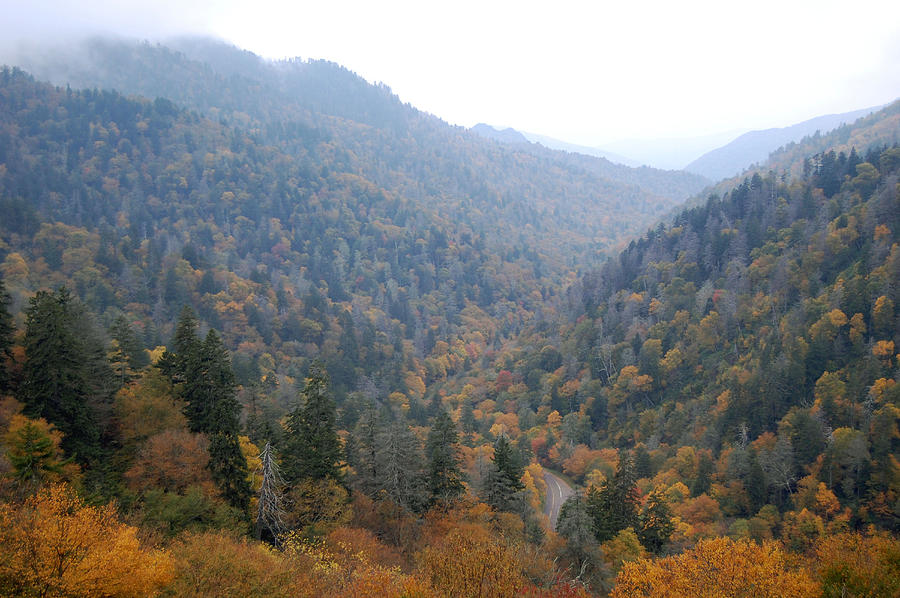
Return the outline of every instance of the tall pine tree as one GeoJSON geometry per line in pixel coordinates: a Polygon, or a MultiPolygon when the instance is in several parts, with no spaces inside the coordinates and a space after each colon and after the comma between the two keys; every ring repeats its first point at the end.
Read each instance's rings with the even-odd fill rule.
{"type": "Polygon", "coordinates": [[[42,417],[65,433],[62,445],[65,452],[82,464],[96,462],[100,455],[99,428],[95,413],[89,404],[90,390],[85,361],[84,348],[74,331],[73,312],[73,298],[65,286],[52,293],[41,290],[32,298],[26,311],[25,360],[20,397],[25,405],[25,413],[33,418],[42,417]]]}
{"type": "Polygon", "coordinates": [[[527,504],[524,497],[524,485],[521,480],[524,470],[519,456],[516,449],[509,441],[504,433],[495,440],[493,462],[489,469],[482,486],[482,497],[488,505],[499,511],[515,512],[524,514],[527,504]]]}
{"type": "Polygon", "coordinates": [[[633,457],[628,453],[621,451],[618,466],[613,478],[604,482],[600,489],[593,486],[589,489],[587,496],[587,503],[588,511],[594,522],[594,532],[599,542],[604,542],[613,538],[620,531],[629,527],[638,529],[638,508],[639,496],[637,488],[633,457]]]}
{"type": "Polygon", "coordinates": [[[425,505],[427,493],[423,469],[423,462],[420,442],[406,422],[398,417],[382,428],[378,436],[378,450],[376,459],[379,475],[379,489],[382,494],[398,505],[410,511],[418,511],[425,505]]]}
{"type": "Polygon", "coordinates": [[[248,480],[248,465],[240,447],[238,435],[240,430],[239,417],[241,408],[236,396],[237,386],[228,353],[215,331],[210,330],[202,343],[196,335],[197,323],[192,311],[185,307],[178,322],[174,343],[176,353],[167,355],[163,369],[173,376],[173,380],[180,381],[180,394],[185,402],[185,412],[191,432],[206,434],[209,440],[209,469],[223,498],[232,506],[245,512],[249,506],[251,491],[248,480]]]}
{"type": "MultiPolygon", "coordinates": [[[[363,411],[355,428],[352,438],[352,455],[348,454],[348,461],[352,458],[353,477],[352,479],[353,487],[370,497],[374,498],[379,488],[380,480],[377,455],[379,449],[378,438],[381,428],[381,423],[377,409],[371,403],[363,411]]],[[[351,445],[348,441],[348,452],[351,445]]]]}
{"type": "Polygon", "coordinates": [[[192,428],[209,436],[209,465],[213,478],[225,499],[233,506],[244,511],[249,507],[251,491],[248,481],[248,468],[245,457],[241,451],[238,437],[240,405],[236,397],[236,383],[227,352],[215,331],[210,330],[200,347],[194,366],[198,368],[198,384],[185,383],[185,389],[191,388],[191,394],[186,396],[189,422],[192,428]]]}
{"type": "Polygon", "coordinates": [[[320,479],[331,478],[337,481],[342,481],[343,450],[336,431],[336,410],[335,403],[330,393],[328,376],[321,364],[317,362],[312,365],[298,404],[287,418],[287,429],[286,446],[283,456],[283,471],[288,481],[293,484],[304,478],[320,479]]]}
{"type": "Polygon", "coordinates": [[[426,441],[426,454],[428,461],[427,479],[431,502],[445,502],[457,499],[465,490],[460,469],[458,452],[459,448],[459,439],[456,425],[447,412],[442,410],[435,418],[426,441]]]}

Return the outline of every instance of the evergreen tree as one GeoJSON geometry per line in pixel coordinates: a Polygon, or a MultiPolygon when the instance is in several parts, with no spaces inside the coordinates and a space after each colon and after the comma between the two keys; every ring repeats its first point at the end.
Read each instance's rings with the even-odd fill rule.
{"type": "Polygon", "coordinates": [[[638,528],[638,494],[633,459],[629,453],[621,452],[617,470],[612,479],[604,482],[600,489],[592,486],[588,491],[587,502],[588,510],[594,522],[594,532],[599,542],[604,542],[613,538],[620,531],[628,527],[638,528]]]}
{"type": "Polygon", "coordinates": [[[71,310],[72,333],[80,345],[81,359],[87,382],[88,404],[95,416],[101,436],[101,444],[108,446],[115,436],[113,408],[115,394],[122,386],[109,361],[109,340],[101,327],[97,322],[96,317],[84,304],[76,300],[72,302],[71,310]]]}
{"type": "Polygon", "coordinates": [[[241,451],[238,436],[234,433],[220,432],[209,433],[209,467],[214,481],[219,489],[221,495],[231,506],[245,513],[250,504],[251,490],[248,480],[249,473],[246,459],[241,451]]]}
{"type": "Polygon", "coordinates": [[[13,468],[13,478],[22,485],[37,485],[49,474],[62,475],[64,462],[59,461],[57,454],[58,450],[50,431],[52,429],[44,422],[29,419],[14,432],[10,432],[4,440],[8,446],[6,455],[13,468]]]}
{"type": "Polygon", "coordinates": [[[493,463],[484,479],[482,490],[482,497],[490,506],[499,511],[524,513],[526,505],[523,492],[524,486],[521,480],[524,470],[519,457],[515,449],[503,433],[497,439],[494,445],[493,463]]]}
{"type": "Polygon", "coordinates": [[[398,505],[410,511],[417,511],[425,505],[427,492],[425,478],[423,474],[423,460],[419,441],[406,422],[396,417],[378,434],[378,446],[377,461],[379,489],[388,498],[398,505]]]}
{"type": "Polygon", "coordinates": [[[96,416],[88,402],[90,394],[82,344],[73,331],[72,308],[73,298],[64,286],[53,293],[40,291],[32,298],[26,311],[25,355],[26,359],[23,370],[23,381],[20,391],[26,414],[34,418],[42,417],[57,427],[64,435],[62,446],[65,452],[83,464],[95,461],[100,454],[99,431],[96,416]]]}
{"type": "Polygon", "coordinates": [[[11,303],[11,298],[5,287],[2,277],[0,277],[0,395],[11,391],[11,381],[9,372],[7,366],[7,360],[11,359],[12,355],[11,350],[13,343],[13,336],[15,332],[15,328],[12,315],[9,310],[11,303]]]}
{"type": "Polygon", "coordinates": [[[236,397],[237,386],[227,351],[215,331],[211,329],[206,337],[196,350],[190,349],[187,359],[183,360],[185,377],[181,389],[181,394],[185,402],[185,412],[191,431],[210,434],[220,432],[237,435],[239,428],[240,406],[236,397]]]}
{"type": "Polygon", "coordinates": [[[173,343],[175,352],[174,357],[175,372],[183,381],[189,373],[190,361],[196,357],[201,345],[197,330],[198,326],[196,315],[189,306],[184,306],[177,322],[173,343]]]}
{"type": "Polygon", "coordinates": [[[113,353],[113,361],[116,365],[121,386],[133,377],[135,372],[148,365],[149,360],[140,340],[128,322],[124,315],[120,315],[116,319],[110,329],[110,335],[115,342],[113,353]]]}
{"type": "Polygon", "coordinates": [[[287,445],[283,458],[283,468],[289,482],[294,483],[303,478],[321,479],[331,478],[337,481],[342,481],[341,467],[343,463],[343,452],[336,430],[336,407],[329,390],[329,380],[326,372],[319,363],[314,363],[297,406],[287,417],[287,445]]]}
{"type": "Polygon", "coordinates": [[[251,491],[247,480],[248,469],[245,457],[241,451],[238,438],[240,406],[236,397],[236,384],[228,354],[214,330],[210,330],[200,347],[198,353],[190,362],[195,367],[196,379],[190,379],[185,382],[188,418],[193,431],[205,433],[209,436],[209,465],[213,478],[228,503],[244,512],[248,508],[251,491]]]}
{"type": "Polygon", "coordinates": [[[755,513],[766,503],[768,495],[767,484],[765,473],[759,461],[757,453],[755,449],[750,449],[749,454],[749,465],[747,477],[744,483],[750,500],[752,513],[755,513]]]}
{"type": "Polygon", "coordinates": [[[196,320],[189,308],[185,308],[177,326],[174,342],[177,352],[169,358],[169,370],[174,372],[181,381],[179,393],[186,403],[184,409],[191,432],[206,434],[209,440],[209,467],[213,478],[223,497],[230,505],[245,512],[249,506],[251,491],[248,480],[248,468],[246,459],[241,451],[238,436],[240,429],[239,417],[241,408],[236,396],[237,386],[228,353],[215,330],[210,330],[201,343],[196,335],[196,320]]]}
{"type": "Polygon", "coordinates": [[[635,475],[637,479],[646,478],[652,478],[655,474],[650,455],[644,444],[641,444],[636,447],[634,454],[635,468],[635,475]]]}
{"type": "Polygon", "coordinates": [[[186,381],[189,376],[188,370],[191,365],[192,359],[197,356],[201,344],[197,330],[198,325],[196,317],[192,309],[188,306],[184,306],[180,314],[172,344],[172,350],[166,350],[157,362],[156,366],[175,384],[186,381]]]}
{"type": "Polygon", "coordinates": [[[451,501],[459,497],[465,490],[460,469],[458,452],[459,444],[458,433],[454,422],[446,411],[442,411],[436,416],[426,441],[426,454],[428,461],[428,485],[432,502],[451,501]]]}
{"type": "Polygon", "coordinates": [[[654,490],[647,497],[645,505],[640,514],[639,521],[640,525],[637,533],[642,544],[649,552],[658,553],[668,541],[674,530],[671,511],[665,498],[661,492],[654,490]]]}
{"type": "Polygon", "coordinates": [[[353,483],[355,488],[370,497],[375,497],[380,485],[377,455],[379,450],[378,437],[381,430],[381,423],[377,411],[371,403],[363,412],[355,428],[355,432],[348,441],[348,457],[354,470],[353,483]]]}
{"type": "Polygon", "coordinates": [[[714,471],[714,464],[709,456],[704,453],[700,457],[698,465],[697,475],[690,488],[692,498],[696,497],[709,491],[711,484],[711,477],[714,471]]]}
{"type": "Polygon", "coordinates": [[[585,559],[589,548],[597,543],[593,531],[593,520],[588,512],[585,500],[581,495],[575,494],[567,499],[561,507],[556,527],[556,531],[566,540],[567,547],[573,554],[577,560],[585,559]]]}

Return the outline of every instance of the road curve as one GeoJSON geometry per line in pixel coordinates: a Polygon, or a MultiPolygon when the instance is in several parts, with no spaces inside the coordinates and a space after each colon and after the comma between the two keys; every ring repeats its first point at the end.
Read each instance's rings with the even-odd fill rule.
{"type": "Polygon", "coordinates": [[[544,512],[549,518],[551,529],[555,530],[559,512],[563,504],[568,497],[574,494],[574,490],[563,480],[559,477],[545,469],[543,475],[547,487],[544,512]]]}

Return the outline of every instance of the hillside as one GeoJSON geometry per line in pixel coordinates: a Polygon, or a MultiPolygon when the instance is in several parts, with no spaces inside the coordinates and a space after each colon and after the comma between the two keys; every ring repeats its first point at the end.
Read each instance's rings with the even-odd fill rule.
{"type": "Polygon", "coordinates": [[[585,148],[557,143],[551,145],[535,140],[530,141],[521,133],[512,129],[498,131],[488,125],[479,124],[471,129],[474,133],[501,143],[514,145],[517,151],[540,157],[564,167],[589,172],[604,179],[626,185],[638,187],[647,192],[658,196],[674,198],[680,202],[695,195],[712,182],[701,176],[683,171],[658,169],[646,166],[638,166],[626,165],[585,148]]]}
{"type": "Polygon", "coordinates": [[[519,337],[519,346],[495,360],[496,403],[518,405],[520,426],[545,466],[557,467],[586,484],[613,474],[608,449],[635,449],[650,455],[637,484],[644,491],[684,484],[691,495],[677,499],[685,516],[696,498],[712,510],[702,527],[695,521],[694,533],[732,533],[770,504],[778,515],[776,528],[791,539],[789,523],[805,506],[810,487],[833,493],[836,511],[815,515],[825,522],[843,512],[841,525],[860,527],[871,523],[890,530],[898,526],[898,403],[897,387],[900,316],[897,309],[900,268],[898,248],[900,148],[873,151],[838,173],[820,170],[795,180],[753,175],[721,198],[678,214],[670,225],[657,227],[600,268],[582,277],[569,291],[559,324],[547,321],[519,337]],[[844,182],[834,189],[828,185],[835,173],[844,182]]]}
{"type": "MultiPolygon", "coordinates": [[[[30,229],[6,222],[4,260],[13,252],[31,268],[43,256],[47,274],[22,278],[14,289],[17,298],[43,286],[67,282],[99,313],[127,313],[142,325],[150,347],[167,338],[181,303],[193,304],[209,324],[221,330],[239,358],[253,364],[264,354],[277,355],[278,373],[289,372],[307,356],[341,354],[333,343],[349,325],[337,321],[353,305],[355,336],[371,346],[377,329],[391,347],[411,342],[419,378],[433,378],[420,369],[438,339],[455,348],[474,341],[480,352],[519,328],[578,268],[650,222],[675,202],[600,177],[584,169],[485,142],[400,103],[386,88],[373,86],[331,63],[268,63],[232,48],[199,42],[196,47],[230,65],[225,73],[164,47],[96,41],[67,76],[84,84],[89,75],[133,93],[167,94],[213,118],[184,111],[168,100],[127,99],[114,92],[78,92],[41,86],[10,70],[4,76],[4,200],[23,207],[30,229]],[[63,266],[59,253],[75,234],[65,227],[75,228],[91,254],[77,266],[63,266]],[[40,230],[55,231],[57,248],[49,250],[40,230]],[[71,278],[86,268],[91,284],[71,278]]],[[[389,376],[382,361],[352,358],[336,378],[344,392],[373,377],[380,393],[405,392],[406,364],[389,376]]]]}
{"type": "Polygon", "coordinates": [[[598,158],[485,139],[419,111],[335,64],[319,61],[269,62],[226,45],[192,38],[172,47],[94,40],[79,55],[32,57],[35,70],[63,85],[44,84],[16,67],[0,71],[0,595],[205,595],[366,598],[476,596],[562,598],[760,594],[804,598],[897,595],[900,515],[900,192],[899,102],[843,128],[786,147],[743,179],[719,182],[707,198],[678,202],[706,184],[698,175],[616,165],[598,158]],[[577,488],[556,514],[549,484],[559,475],[577,488]]]}
{"type": "Polygon", "coordinates": [[[521,133],[512,128],[508,128],[500,130],[483,123],[479,123],[469,129],[474,133],[480,136],[503,143],[515,144],[519,143],[526,144],[530,141],[521,133]]]}
{"type": "Polygon", "coordinates": [[[816,133],[825,134],[845,124],[851,124],[858,119],[877,111],[878,107],[858,110],[846,113],[820,116],[791,126],[752,131],[743,134],[726,145],[708,152],[687,165],[684,170],[702,175],[715,181],[740,174],[752,165],[766,160],[770,153],[790,143],[795,143],[816,133]]]}
{"type": "Polygon", "coordinates": [[[641,163],[624,156],[609,152],[599,148],[590,147],[569,143],[553,138],[528,132],[521,133],[530,141],[534,143],[539,143],[548,148],[573,153],[579,153],[607,159],[612,163],[633,167],[640,167],[641,163]]]}

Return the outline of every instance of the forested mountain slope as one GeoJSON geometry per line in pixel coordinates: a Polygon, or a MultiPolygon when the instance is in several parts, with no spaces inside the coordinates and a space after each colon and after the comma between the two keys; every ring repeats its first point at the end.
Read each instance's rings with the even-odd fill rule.
{"type": "Polygon", "coordinates": [[[583,148],[576,146],[566,146],[560,142],[556,144],[545,143],[538,139],[533,143],[521,133],[512,129],[498,131],[488,125],[478,124],[470,130],[481,136],[515,147],[517,151],[525,152],[578,169],[582,169],[609,180],[628,185],[635,185],[651,193],[680,200],[684,200],[698,193],[712,182],[704,176],[680,170],[666,170],[644,166],[625,165],[591,151],[590,148],[583,148]]]}
{"type": "Polygon", "coordinates": [[[263,63],[252,55],[198,41],[181,54],[159,46],[108,45],[77,71],[89,87],[108,79],[128,93],[52,87],[17,69],[0,69],[0,591],[15,596],[49,588],[59,595],[468,596],[488,587],[497,596],[657,595],[677,581],[681,595],[724,594],[736,583],[780,596],[897,595],[900,512],[900,361],[900,148],[884,144],[896,133],[896,105],[835,134],[837,142],[768,166],[651,230],[596,269],[585,266],[676,203],[618,183],[548,150],[524,152],[474,137],[400,103],[391,93],[326,62],[263,63]],[[563,508],[555,534],[541,517],[546,466],[560,470],[582,488],[563,508]]]}
{"type": "MultiPolygon", "coordinates": [[[[339,388],[354,389],[367,375],[384,394],[408,391],[407,374],[419,380],[446,376],[446,368],[425,372],[423,364],[439,339],[459,353],[459,368],[468,355],[461,347],[473,341],[476,354],[520,327],[569,276],[572,268],[654,217],[668,202],[538,158],[481,142],[471,143],[465,135],[397,103],[398,114],[412,114],[402,126],[426,131],[398,136],[383,128],[318,115],[314,126],[290,119],[235,127],[178,108],[167,99],[128,99],[114,92],[60,90],[35,82],[22,72],[5,69],[0,80],[2,199],[11,216],[2,221],[5,271],[17,298],[38,288],[67,283],[104,319],[123,312],[139,322],[150,347],[166,339],[181,304],[193,304],[208,324],[223,331],[238,360],[254,370],[263,355],[275,356],[279,372],[286,372],[311,355],[327,355],[339,388]]],[[[329,65],[312,64],[355,81],[360,80],[329,65]]],[[[263,103],[269,96],[262,92],[251,97],[263,103]]],[[[390,94],[368,85],[371,94],[390,94]]]]}
{"type": "MultiPolygon", "coordinates": [[[[827,186],[831,189],[841,185],[847,161],[854,154],[854,162],[871,150],[893,145],[900,142],[900,99],[875,112],[848,124],[843,125],[825,134],[817,132],[797,142],[788,143],[772,152],[766,161],[747,170],[744,174],[720,181],[714,186],[713,191],[721,194],[740,184],[743,178],[751,176],[755,173],[762,175],[772,171],[780,176],[797,178],[807,176],[814,170],[822,170],[821,176],[828,178],[827,186]]],[[[851,163],[851,170],[856,165],[851,163]]]]}
{"type": "MultiPolygon", "coordinates": [[[[863,526],[869,523],[895,530],[900,520],[900,503],[898,358],[900,342],[900,243],[900,148],[873,150],[837,173],[818,168],[799,180],[754,174],[724,196],[678,214],[670,225],[659,225],[603,266],[585,275],[569,290],[562,326],[547,322],[520,337],[520,349],[497,358],[494,376],[505,381],[495,401],[520,407],[519,422],[538,422],[531,441],[539,457],[587,483],[612,473],[606,448],[635,449],[647,459],[637,477],[645,490],[695,484],[690,496],[706,494],[705,523],[694,521],[694,533],[723,532],[752,518],[768,503],[781,512],[776,529],[789,538],[798,531],[789,527],[815,488],[834,494],[835,511],[814,515],[826,523],[842,511],[840,525],[863,526]]],[[[811,159],[823,165],[822,154],[811,159]]]]}
{"type": "Polygon", "coordinates": [[[819,133],[825,134],[844,124],[851,124],[858,119],[877,111],[879,108],[868,108],[840,114],[833,114],[817,117],[791,126],[751,131],[743,134],[733,141],[698,158],[685,167],[686,171],[700,174],[714,180],[731,177],[741,173],[753,164],[765,162],[771,152],[790,143],[796,143],[809,136],[819,133]]]}

